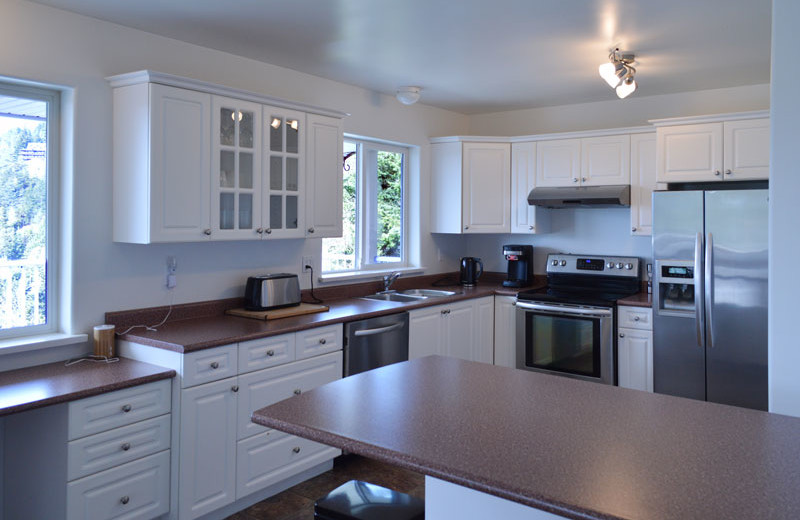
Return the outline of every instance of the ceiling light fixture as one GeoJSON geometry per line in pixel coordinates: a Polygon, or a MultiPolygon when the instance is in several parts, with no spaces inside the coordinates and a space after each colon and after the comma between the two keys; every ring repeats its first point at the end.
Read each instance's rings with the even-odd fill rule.
{"type": "Polygon", "coordinates": [[[399,87],[396,92],[396,97],[398,101],[405,105],[411,105],[417,102],[420,98],[420,94],[421,88],[413,86],[406,86],[402,87],[399,87]]]}
{"type": "Polygon", "coordinates": [[[619,98],[625,98],[635,91],[637,87],[634,77],[636,70],[632,65],[635,59],[635,55],[631,53],[627,54],[620,52],[619,48],[615,48],[609,55],[609,63],[605,63],[599,66],[598,71],[600,75],[611,87],[615,89],[619,98]]]}

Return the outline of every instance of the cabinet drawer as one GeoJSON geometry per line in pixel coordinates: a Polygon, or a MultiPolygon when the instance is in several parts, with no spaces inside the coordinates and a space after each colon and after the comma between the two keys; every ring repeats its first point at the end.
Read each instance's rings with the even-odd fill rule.
{"type": "Polygon", "coordinates": [[[618,306],[618,327],[631,328],[645,330],[652,330],[652,309],[643,307],[623,306],[618,306]]]}
{"type": "Polygon", "coordinates": [[[225,346],[184,354],[183,361],[182,388],[189,387],[237,375],[237,344],[225,346]]]}
{"type": "Polygon", "coordinates": [[[342,352],[337,352],[239,376],[238,411],[238,439],[243,439],[267,429],[254,423],[250,419],[253,411],[275,403],[342,377],[342,352]]]}
{"type": "Polygon", "coordinates": [[[68,441],[115,428],[168,413],[171,407],[171,379],[159,381],[104,394],[69,403],[68,441]]]}
{"type": "Polygon", "coordinates": [[[343,326],[339,324],[307,330],[296,333],[296,359],[300,360],[318,355],[336,351],[342,349],[343,333],[343,326]]]}
{"type": "Polygon", "coordinates": [[[68,465],[67,480],[71,481],[146,456],[162,451],[170,447],[170,415],[166,414],[161,416],[73,441],[68,443],[68,465]]]}
{"type": "Polygon", "coordinates": [[[291,333],[282,335],[239,343],[238,362],[240,374],[245,373],[286,363],[295,360],[295,334],[291,333]]]}
{"type": "Polygon", "coordinates": [[[243,497],[335,457],[341,454],[341,450],[275,430],[271,430],[238,442],[237,447],[237,500],[243,497]]]}
{"type": "Polygon", "coordinates": [[[72,482],[67,485],[67,520],[99,520],[124,518],[129,520],[154,518],[169,512],[169,490],[170,486],[169,449],[158,453],[72,482]]]}

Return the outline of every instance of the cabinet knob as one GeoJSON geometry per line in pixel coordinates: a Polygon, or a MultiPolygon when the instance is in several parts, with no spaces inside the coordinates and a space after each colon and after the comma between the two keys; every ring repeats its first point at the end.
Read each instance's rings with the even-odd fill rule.
{"type": "Polygon", "coordinates": [[[730,175],[732,174],[732,170],[729,169],[724,171],[725,175],[730,175]]]}
{"type": "Polygon", "coordinates": [[[122,451],[128,451],[131,447],[130,443],[123,443],[121,446],[122,451]]]}
{"type": "Polygon", "coordinates": [[[314,227],[310,227],[309,229],[308,227],[308,233],[313,234],[315,231],[314,227]]]}
{"type": "Polygon", "coordinates": [[[127,413],[131,411],[132,410],[132,406],[129,404],[125,404],[127,405],[123,405],[121,409],[123,411],[121,412],[127,413]]]}
{"type": "Polygon", "coordinates": [[[469,228],[469,226],[465,226],[465,228],[463,229],[468,230],[469,228]]]}
{"type": "Polygon", "coordinates": [[[254,231],[259,234],[263,234],[263,228],[258,228],[254,231]]]}
{"type": "Polygon", "coordinates": [[[321,338],[320,340],[319,338],[319,342],[321,345],[325,345],[326,344],[326,340],[325,338],[321,338]]]}
{"type": "Polygon", "coordinates": [[[266,234],[271,234],[272,232],[271,228],[268,228],[265,230],[266,234]]]}
{"type": "Polygon", "coordinates": [[[531,225],[530,227],[529,225],[529,230],[532,231],[536,230],[535,229],[535,226],[531,225]]]}
{"type": "Polygon", "coordinates": [[[623,333],[619,333],[619,337],[622,338],[626,337],[625,336],[625,334],[623,333]]]}
{"type": "Polygon", "coordinates": [[[636,232],[637,228],[636,227],[632,227],[632,232],[636,232]]]}
{"type": "Polygon", "coordinates": [[[237,385],[233,385],[231,388],[231,390],[235,393],[239,391],[239,386],[237,385]]]}
{"type": "Polygon", "coordinates": [[[211,235],[212,232],[211,229],[205,229],[203,232],[203,234],[207,235],[211,235]]]}
{"type": "Polygon", "coordinates": [[[216,361],[214,361],[210,363],[210,367],[213,369],[218,369],[219,367],[219,363],[216,361]]]}
{"type": "Polygon", "coordinates": [[[640,321],[640,316],[635,316],[634,319],[634,321],[638,321],[636,322],[640,321]]]}
{"type": "Polygon", "coordinates": [[[587,178],[585,177],[583,177],[581,178],[582,182],[586,182],[587,180],[587,178]]]}
{"type": "Polygon", "coordinates": [[[573,178],[572,181],[573,183],[577,183],[578,182],[578,178],[573,178]]]}
{"type": "Polygon", "coordinates": [[[266,353],[267,357],[271,357],[274,356],[275,353],[274,350],[268,350],[266,353]]]}
{"type": "Polygon", "coordinates": [[[721,174],[720,170],[715,170],[714,175],[716,176],[720,176],[721,174]]]}
{"type": "Polygon", "coordinates": [[[129,496],[124,496],[120,498],[120,502],[124,505],[128,504],[130,500],[129,496]]]}
{"type": "Polygon", "coordinates": [[[299,389],[295,389],[293,393],[295,394],[293,395],[300,395],[302,392],[302,390],[298,388],[299,389]]]}
{"type": "Polygon", "coordinates": [[[299,447],[294,447],[292,450],[295,454],[300,452],[301,450],[301,448],[299,447]]]}

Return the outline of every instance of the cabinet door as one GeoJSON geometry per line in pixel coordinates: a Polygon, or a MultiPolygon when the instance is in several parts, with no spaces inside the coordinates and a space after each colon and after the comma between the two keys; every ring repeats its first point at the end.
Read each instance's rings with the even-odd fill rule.
{"type": "Polygon", "coordinates": [[[631,142],[631,230],[633,235],[652,235],[652,193],[656,186],[656,134],[635,134],[630,137],[631,142]]]}
{"type": "Polygon", "coordinates": [[[445,353],[443,330],[444,308],[440,306],[413,310],[409,311],[409,359],[413,359],[430,355],[445,353]]]}
{"type": "Polygon", "coordinates": [[[184,520],[196,518],[232,502],[235,498],[237,420],[237,378],[230,378],[183,390],[181,402],[179,483],[179,519],[184,520]]]}
{"type": "MultiPolygon", "coordinates": [[[[205,232],[210,228],[209,163],[211,95],[207,94],[155,84],[150,84],[150,93],[150,160],[150,233],[149,242],[167,242],[198,241],[207,239],[205,232]]],[[[132,143],[138,141],[125,134],[132,128],[118,128],[116,123],[125,124],[123,110],[115,101],[115,127],[114,131],[115,173],[115,191],[128,191],[115,195],[115,240],[119,239],[117,232],[134,225],[144,216],[146,221],[146,205],[132,208],[124,222],[117,222],[117,212],[133,202],[134,198],[122,199],[130,196],[132,187],[122,188],[135,178],[123,179],[124,171],[117,172],[118,167],[126,168],[141,161],[141,157],[134,160],[125,157],[128,150],[147,158],[146,142],[132,148],[132,143]]]]}
{"type": "Polygon", "coordinates": [[[516,337],[516,313],[515,302],[516,298],[512,296],[495,296],[494,323],[494,364],[496,365],[514,368],[516,364],[515,359],[516,337]]]}
{"type": "Polygon", "coordinates": [[[475,309],[472,301],[464,301],[442,306],[444,314],[444,355],[469,360],[476,361],[478,356],[475,350],[479,340],[476,336],[477,326],[475,309]]]}
{"type": "Polygon", "coordinates": [[[308,114],[306,119],[307,131],[306,194],[306,236],[314,238],[333,237],[342,237],[342,220],[343,142],[342,123],[340,119],[312,114],[308,114]]]}
{"type": "Polygon", "coordinates": [[[531,234],[547,231],[548,226],[547,211],[528,204],[527,198],[529,193],[536,185],[536,152],[537,146],[535,142],[527,143],[513,143],[511,149],[511,233],[518,233],[531,234]]]}
{"type": "Polygon", "coordinates": [[[585,186],[608,185],[625,185],[630,184],[630,137],[625,135],[588,138],[581,139],[581,185],[585,186]]]}
{"type": "Polygon", "coordinates": [[[536,161],[536,186],[541,187],[576,186],[580,183],[581,139],[562,139],[561,140],[541,141],[537,142],[536,161]]]}
{"type": "Polygon", "coordinates": [[[657,181],[665,183],[678,182],[709,181],[717,181],[722,180],[722,173],[723,155],[722,150],[723,136],[722,123],[710,123],[706,124],[680,125],[657,128],[657,181]]]}
{"type": "Polygon", "coordinates": [[[475,331],[473,335],[472,346],[472,360],[492,364],[494,356],[494,297],[490,296],[471,301],[475,331]]]}
{"type": "Polygon", "coordinates": [[[724,180],[757,180],[769,178],[770,132],[769,118],[724,122],[724,180]]]}
{"type": "Polygon", "coordinates": [[[264,105],[263,110],[263,193],[262,197],[263,207],[261,220],[262,238],[303,238],[305,234],[304,194],[305,190],[305,135],[306,117],[303,112],[292,111],[264,105]]]}
{"type": "Polygon", "coordinates": [[[257,239],[261,236],[256,231],[261,220],[261,122],[262,112],[261,105],[236,99],[214,96],[212,100],[212,126],[213,130],[212,145],[212,239],[257,239]]]}
{"type": "Polygon", "coordinates": [[[463,171],[462,210],[465,233],[508,233],[510,229],[510,145],[506,143],[464,143],[462,165],[463,171]]]}
{"type": "Polygon", "coordinates": [[[653,388],[653,346],[652,331],[621,328],[618,334],[618,383],[620,387],[642,390],[652,392],[653,388]]]}

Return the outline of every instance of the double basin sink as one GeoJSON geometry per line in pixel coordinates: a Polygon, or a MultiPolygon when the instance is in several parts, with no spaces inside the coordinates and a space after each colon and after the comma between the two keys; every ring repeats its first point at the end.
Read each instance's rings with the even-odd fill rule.
{"type": "Polygon", "coordinates": [[[453,296],[458,293],[451,291],[428,289],[411,289],[402,291],[386,291],[362,297],[361,298],[366,299],[383,301],[404,302],[408,303],[421,301],[430,298],[453,296]]]}

